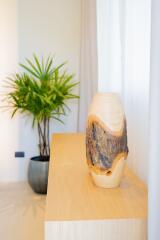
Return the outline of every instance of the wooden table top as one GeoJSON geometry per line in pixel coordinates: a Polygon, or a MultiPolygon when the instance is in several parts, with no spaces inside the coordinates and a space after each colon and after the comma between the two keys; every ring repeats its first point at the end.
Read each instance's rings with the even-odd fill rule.
{"type": "Polygon", "coordinates": [[[47,200],[45,221],[86,220],[94,220],[140,218],[147,218],[147,189],[144,183],[126,167],[120,187],[113,189],[105,189],[96,187],[92,181],[86,161],[85,150],[85,134],[54,134],[52,138],[51,149],[51,154],[49,174],[49,178],[47,200]]]}

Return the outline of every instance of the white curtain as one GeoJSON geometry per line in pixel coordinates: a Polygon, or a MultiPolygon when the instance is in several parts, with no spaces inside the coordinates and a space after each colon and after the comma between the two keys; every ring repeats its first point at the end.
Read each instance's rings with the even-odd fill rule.
{"type": "Polygon", "coordinates": [[[93,96],[97,91],[98,82],[97,71],[97,32],[96,25],[97,27],[96,20],[96,0],[82,0],[82,10],[81,43],[81,56],[80,77],[80,91],[79,112],[79,120],[78,125],[79,131],[84,131],[85,129],[86,121],[88,110],[88,108],[93,96]]]}
{"type": "Polygon", "coordinates": [[[123,75],[124,53],[124,20],[125,14],[124,16],[125,9],[124,0],[121,1],[117,0],[97,0],[97,29],[98,35],[97,33],[98,45],[98,80],[99,78],[98,85],[99,91],[104,92],[117,92],[121,94],[123,85],[122,80],[123,82],[123,75]]]}
{"type": "Polygon", "coordinates": [[[126,1],[125,12],[126,17],[125,24],[125,59],[124,80],[123,84],[124,88],[124,104],[127,118],[128,122],[128,136],[130,152],[128,159],[129,165],[135,172],[139,177],[147,183],[148,181],[148,141],[149,135],[148,131],[149,127],[149,102],[150,80],[150,42],[151,4],[151,0],[135,0],[133,1],[126,1]]]}
{"type": "Polygon", "coordinates": [[[150,12],[151,4],[151,0],[136,0],[132,1],[122,0],[82,0],[82,38],[80,83],[81,81],[80,92],[79,125],[79,130],[84,130],[88,110],[88,106],[94,94],[97,90],[101,92],[117,92],[121,95],[123,102],[127,119],[128,127],[128,139],[130,152],[128,158],[128,164],[140,178],[147,183],[148,179],[148,138],[149,116],[149,89],[150,80],[149,76],[150,68],[150,28],[151,16],[150,12]]]}
{"type": "Polygon", "coordinates": [[[152,0],[152,22],[151,27],[152,25],[151,32],[151,82],[150,86],[151,90],[150,101],[150,142],[149,175],[149,205],[148,234],[148,240],[160,240],[160,13],[160,0],[152,0]]]}
{"type": "Polygon", "coordinates": [[[125,109],[128,126],[128,139],[130,152],[128,158],[128,163],[130,166],[140,178],[147,182],[148,174],[148,130],[149,108],[149,82],[150,60],[150,0],[136,0],[132,1],[122,0],[97,0],[97,15],[98,23],[97,21],[98,49],[98,89],[105,92],[109,91],[113,92],[117,92],[121,95],[125,109]]]}

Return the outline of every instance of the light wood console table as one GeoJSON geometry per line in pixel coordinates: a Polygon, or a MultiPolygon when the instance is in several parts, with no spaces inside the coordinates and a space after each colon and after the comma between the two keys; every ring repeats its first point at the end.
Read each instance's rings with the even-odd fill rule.
{"type": "Polygon", "coordinates": [[[85,148],[85,134],[55,134],[52,139],[50,167],[49,174],[49,180],[46,211],[45,222],[45,240],[147,240],[147,190],[145,185],[126,167],[123,179],[120,187],[115,189],[104,189],[96,187],[93,183],[88,171],[88,167],[86,163],[85,148]]]}

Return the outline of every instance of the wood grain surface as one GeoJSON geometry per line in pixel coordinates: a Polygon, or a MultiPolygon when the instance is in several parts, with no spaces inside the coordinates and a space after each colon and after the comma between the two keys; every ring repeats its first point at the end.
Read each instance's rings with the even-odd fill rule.
{"type": "Polygon", "coordinates": [[[49,173],[49,179],[47,201],[45,221],[53,221],[98,220],[125,219],[146,219],[147,215],[147,189],[143,182],[138,178],[126,167],[120,187],[115,189],[102,189],[95,186],[89,173],[86,159],[85,146],[85,134],[56,134],[52,137],[50,166],[49,173]]]}
{"type": "Polygon", "coordinates": [[[51,222],[47,222],[45,225],[45,240],[147,240],[147,227],[146,220],[132,219],[121,219],[117,220],[107,220],[85,221],[67,221],[51,222]]]}

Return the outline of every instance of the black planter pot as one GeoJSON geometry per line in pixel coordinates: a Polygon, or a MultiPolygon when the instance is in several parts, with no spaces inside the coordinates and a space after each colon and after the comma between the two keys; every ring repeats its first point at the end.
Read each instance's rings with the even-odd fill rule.
{"type": "Polygon", "coordinates": [[[36,193],[43,194],[47,194],[48,179],[49,161],[49,156],[41,157],[42,156],[38,156],[30,159],[28,173],[28,180],[31,187],[36,193]]]}

